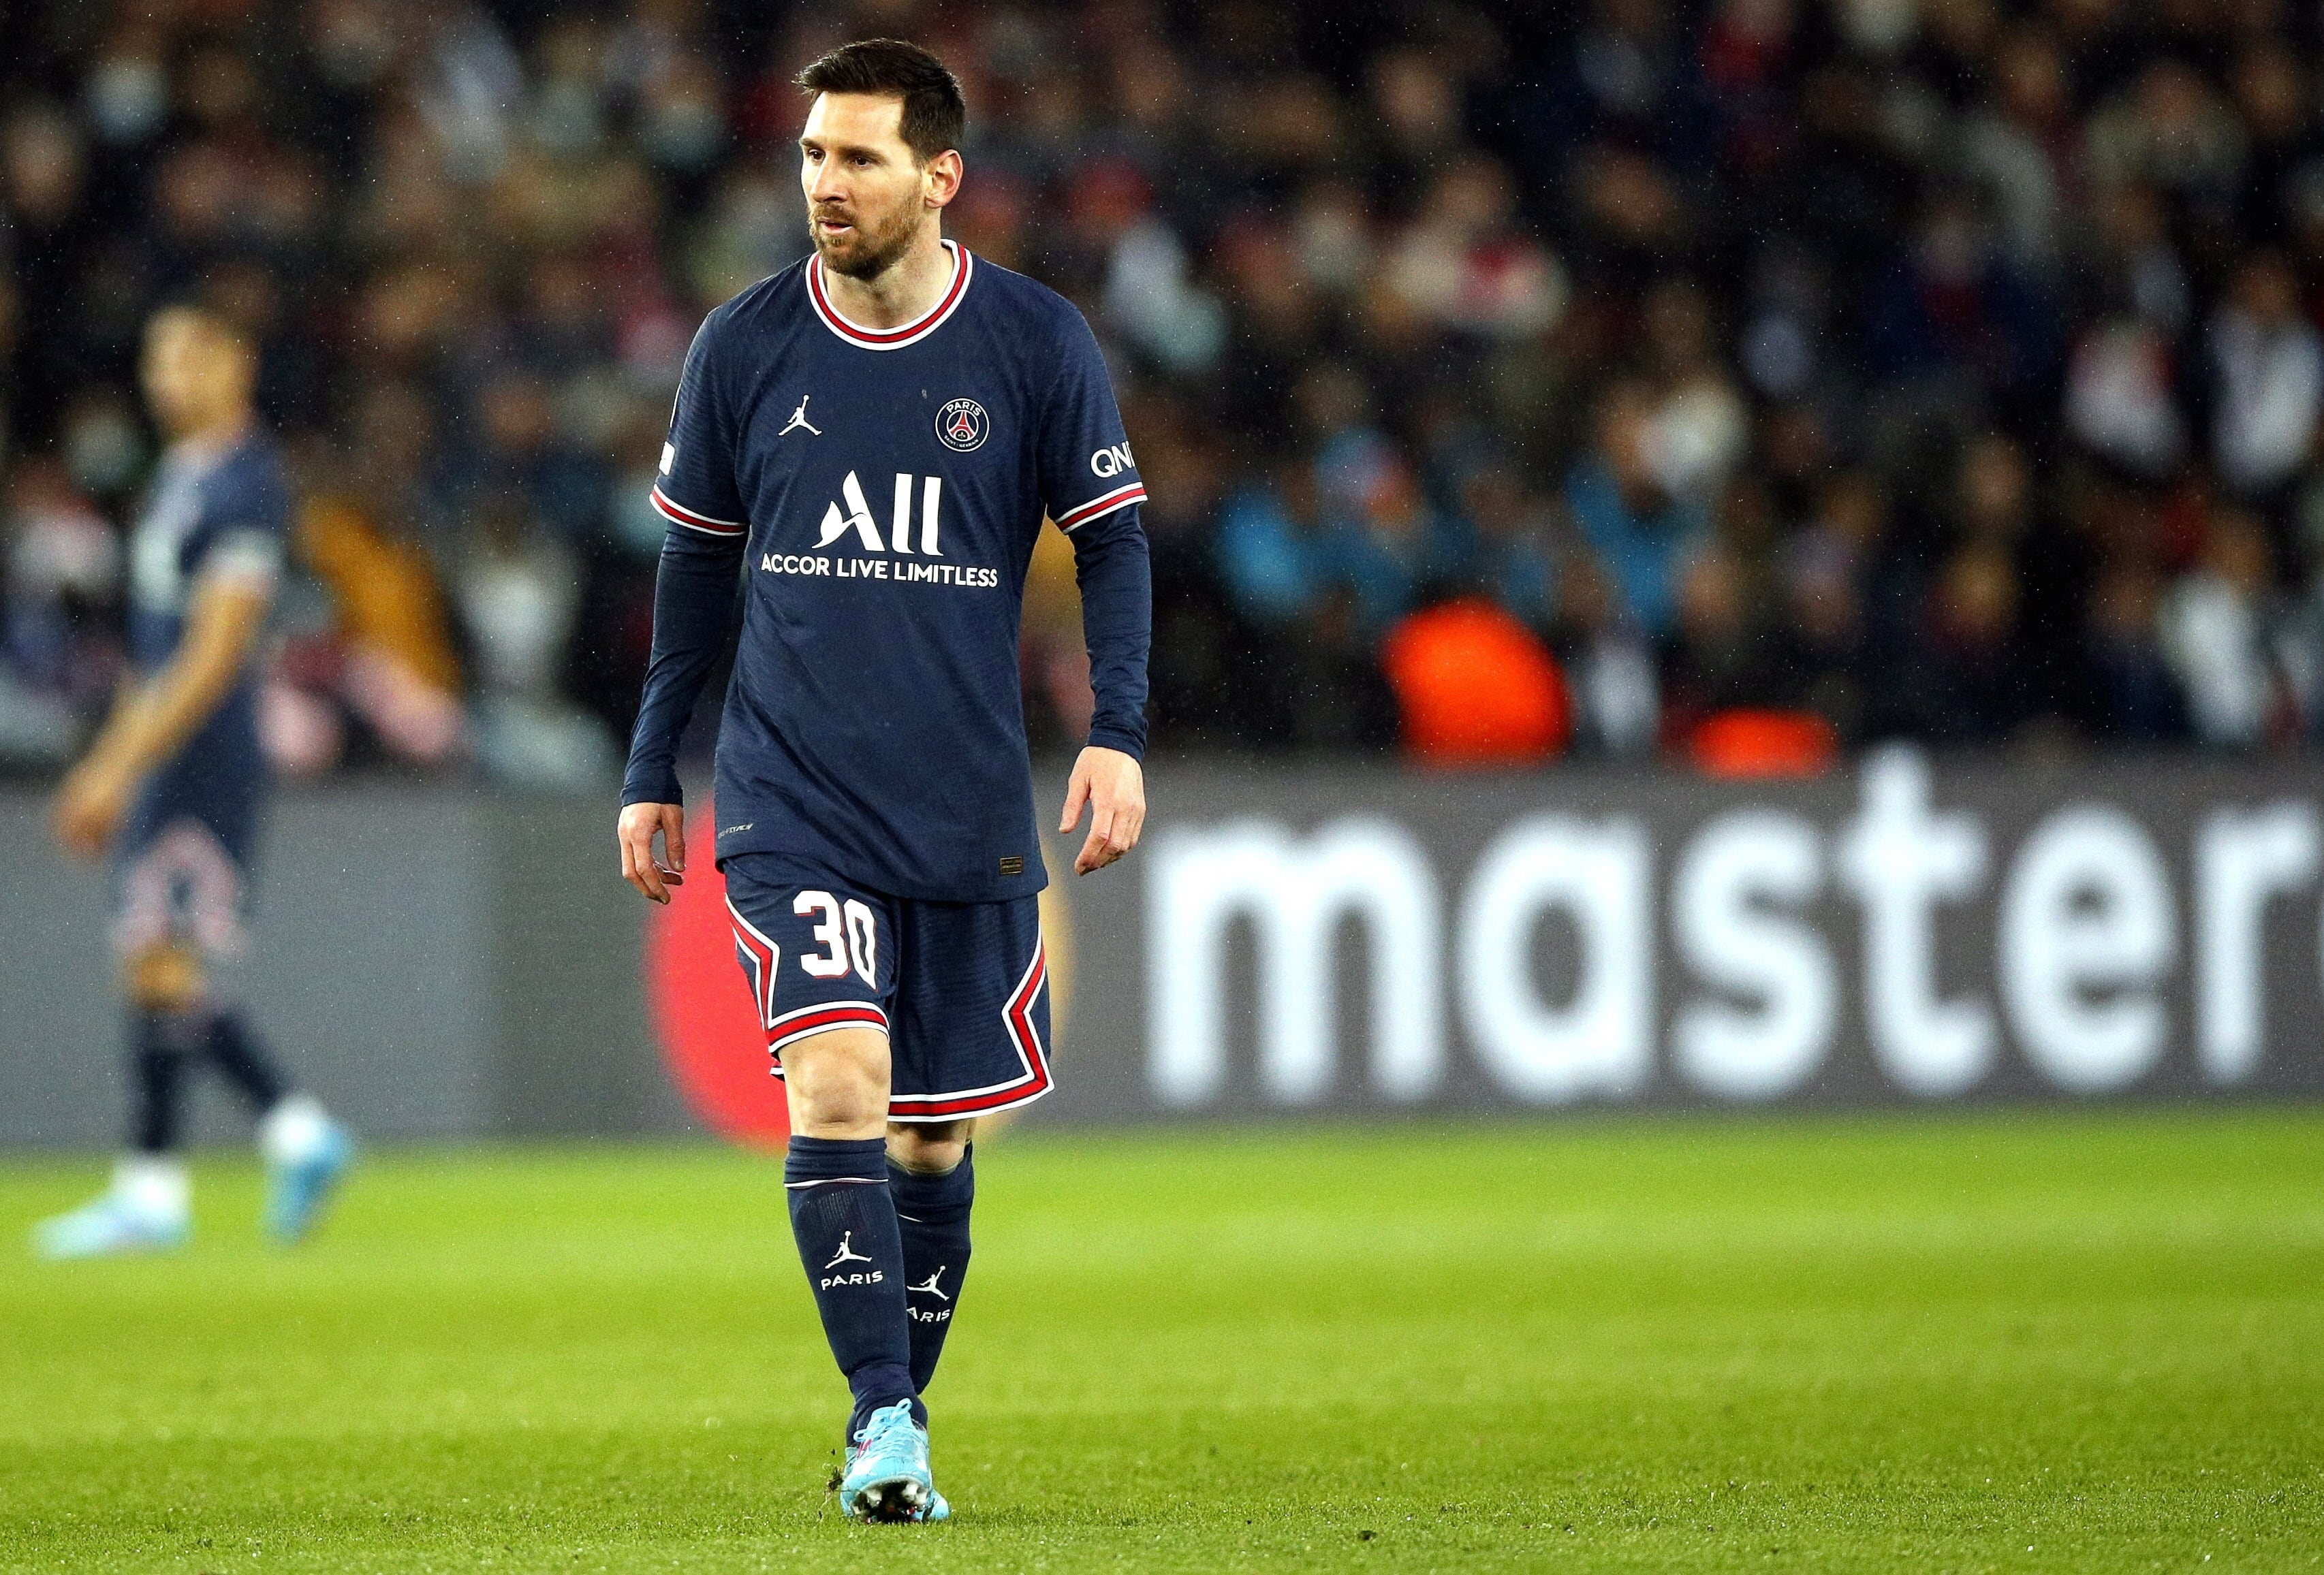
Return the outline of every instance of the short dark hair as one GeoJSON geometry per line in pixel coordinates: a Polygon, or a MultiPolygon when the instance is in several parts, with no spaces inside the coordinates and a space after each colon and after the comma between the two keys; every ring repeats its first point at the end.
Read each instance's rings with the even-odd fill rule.
{"type": "Polygon", "coordinates": [[[936,55],[917,45],[890,38],[855,41],[830,51],[801,71],[795,81],[807,94],[867,94],[899,97],[903,103],[899,133],[919,163],[960,145],[965,129],[965,105],[958,80],[936,55]]]}
{"type": "Polygon", "coordinates": [[[173,296],[159,303],[145,320],[148,328],[165,317],[177,317],[189,320],[203,333],[217,342],[231,345],[245,354],[255,355],[258,349],[257,337],[251,326],[235,314],[203,298],[186,296],[173,296]]]}

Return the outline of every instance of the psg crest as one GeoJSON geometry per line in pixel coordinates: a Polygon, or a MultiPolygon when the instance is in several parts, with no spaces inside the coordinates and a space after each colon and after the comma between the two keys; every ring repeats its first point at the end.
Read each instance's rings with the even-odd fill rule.
{"type": "Polygon", "coordinates": [[[974,450],[985,441],[990,432],[990,420],[984,409],[974,399],[960,398],[950,401],[940,409],[936,422],[936,433],[942,442],[950,448],[964,453],[974,450]]]}

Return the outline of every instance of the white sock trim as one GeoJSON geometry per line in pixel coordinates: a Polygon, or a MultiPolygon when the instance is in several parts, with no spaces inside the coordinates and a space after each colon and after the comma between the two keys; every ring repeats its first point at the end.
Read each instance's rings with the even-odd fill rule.
{"type": "Polygon", "coordinates": [[[299,1164],[314,1156],[327,1141],[331,1129],[329,1119],[318,1102],[304,1093],[293,1093],[281,1100],[261,1119],[258,1142],[263,1157],[272,1165],[299,1164]]]}
{"type": "Polygon", "coordinates": [[[181,1221],[189,1216],[190,1208],[190,1177],[182,1161],[171,1155],[139,1154],[124,1156],[116,1163],[111,1190],[115,1201],[144,1220],[166,1222],[181,1221]]]}

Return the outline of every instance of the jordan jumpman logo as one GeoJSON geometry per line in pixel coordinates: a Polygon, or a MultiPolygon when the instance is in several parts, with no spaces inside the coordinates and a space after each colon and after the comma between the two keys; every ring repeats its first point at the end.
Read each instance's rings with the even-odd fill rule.
{"type": "Polygon", "coordinates": [[[868,1256],[856,1254],[852,1251],[852,1231],[844,1232],[836,1255],[824,1266],[827,1270],[847,1262],[856,1262],[870,1263],[873,1261],[868,1256]]]}
{"type": "Polygon", "coordinates": [[[812,435],[820,436],[821,431],[807,419],[806,413],[807,406],[811,395],[803,397],[786,427],[777,436],[788,435],[792,430],[803,428],[812,435]]]}
{"type": "Polygon", "coordinates": [[[946,1266],[940,1266],[930,1276],[925,1285],[907,1285],[908,1293],[917,1294],[923,1293],[934,1294],[939,1299],[949,1302],[952,1298],[938,1288],[938,1281],[946,1266]]]}

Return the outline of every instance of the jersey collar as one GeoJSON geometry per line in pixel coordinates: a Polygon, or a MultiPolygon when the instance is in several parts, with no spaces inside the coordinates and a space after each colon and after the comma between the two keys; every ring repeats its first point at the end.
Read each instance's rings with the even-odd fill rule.
{"type": "Polygon", "coordinates": [[[809,258],[806,271],[807,291],[817,316],[831,331],[848,343],[865,349],[891,350],[916,344],[936,331],[951,316],[967,291],[973,265],[973,253],[949,238],[940,243],[953,253],[954,264],[951,282],[940,299],[919,318],[890,330],[866,329],[847,320],[832,305],[825,290],[819,255],[809,258]]]}
{"type": "Polygon", "coordinates": [[[247,441],[254,429],[254,417],[246,417],[229,430],[177,439],[165,449],[164,459],[180,468],[198,474],[206,474],[247,441]]]}

